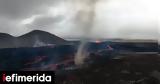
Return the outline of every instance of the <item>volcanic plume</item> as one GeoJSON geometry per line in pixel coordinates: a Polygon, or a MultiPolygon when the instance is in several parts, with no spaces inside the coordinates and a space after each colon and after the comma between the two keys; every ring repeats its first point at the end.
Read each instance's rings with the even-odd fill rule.
{"type": "Polygon", "coordinates": [[[78,27],[81,27],[83,30],[83,34],[81,39],[81,43],[78,49],[77,53],[75,57],[75,64],[78,65],[82,65],[86,56],[86,52],[85,48],[86,50],[85,46],[88,41],[87,39],[89,38],[89,35],[93,27],[94,20],[95,14],[95,7],[97,0],[76,0],[75,3],[77,4],[77,8],[79,8],[78,15],[77,13],[76,19],[78,27]]]}

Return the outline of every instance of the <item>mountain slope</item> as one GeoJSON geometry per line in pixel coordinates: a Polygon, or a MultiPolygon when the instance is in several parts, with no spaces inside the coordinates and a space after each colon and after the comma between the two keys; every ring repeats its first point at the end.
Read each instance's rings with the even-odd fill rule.
{"type": "Polygon", "coordinates": [[[7,48],[22,47],[33,47],[34,45],[41,46],[45,46],[49,44],[63,44],[68,42],[66,41],[65,40],[54,35],[50,33],[43,31],[37,30],[33,30],[35,31],[32,31],[28,33],[18,37],[14,37],[8,34],[2,33],[0,33],[0,48],[7,48]]]}
{"type": "Polygon", "coordinates": [[[0,33],[0,48],[14,47],[15,47],[14,43],[15,41],[15,37],[12,36],[8,34],[4,33],[0,33]]]}

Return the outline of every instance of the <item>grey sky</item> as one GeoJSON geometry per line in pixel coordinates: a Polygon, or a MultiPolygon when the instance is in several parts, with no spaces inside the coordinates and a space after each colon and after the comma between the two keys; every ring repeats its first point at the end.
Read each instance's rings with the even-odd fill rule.
{"type": "MultiPolygon", "coordinates": [[[[36,29],[50,32],[64,38],[78,38],[82,36],[83,32],[85,32],[85,31],[82,27],[81,29],[77,23],[75,23],[75,18],[79,12],[79,9],[85,9],[81,3],[79,4],[75,4],[74,1],[76,0],[0,0],[0,32],[8,33],[15,36],[18,36],[28,32],[36,29]]],[[[96,3],[95,12],[96,14],[94,18],[94,23],[93,27],[90,31],[90,37],[95,38],[114,38],[147,39],[157,39],[158,37],[158,17],[160,12],[159,11],[159,0],[100,0],[96,3]]],[[[80,0],[78,1],[82,1],[84,0],[80,0]]]]}

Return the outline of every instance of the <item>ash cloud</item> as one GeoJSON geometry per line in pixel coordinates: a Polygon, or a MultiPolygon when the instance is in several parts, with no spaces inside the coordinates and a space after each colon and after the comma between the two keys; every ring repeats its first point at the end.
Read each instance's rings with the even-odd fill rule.
{"type": "MultiPolygon", "coordinates": [[[[79,10],[79,9],[83,9],[83,5],[81,4],[77,10],[76,7],[78,5],[73,3],[78,1],[76,0],[0,0],[0,32],[8,33],[17,36],[21,35],[35,29],[38,29],[46,31],[57,35],[64,38],[79,38],[83,37],[88,30],[87,28],[84,32],[84,28],[82,24],[82,26],[77,26],[77,23],[81,23],[85,24],[85,22],[79,20],[83,18],[80,16],[83,16],[84,12],[80,11],[79,10]],[[38,16],[37,15],[42,17],[37,17],[28,24],[33,25],[37,25],[37,26],[29,26],[25,24],[21,24],[23,20],[29,19],[34,16],[38,16]],[[39,25],[44,26],[43,28],[38,26],[39,25]]],[[[157,0],[100,0],[96,3],[95,8],[95,15],[93,15],[94,19],[93,25],[94,24],[93,28],[91,29],[88,37],[93,38],[130,38],[151,39],[157,39],[158,37],[158,31],[157,31],[159,27],[157,25],[159,24],[157,19],[159,16],[159,5],[159,1],[157,0]]],[[[80,0],[82,1],[78,3],[80,3],[86,0],[80,0]]],[[[93,3],[93,0],[91,0],[91,3],[93,3]]]]}
{"type": "Polygon", "coordinates": [[[31,23],[33,24],[27,24],[26,26],[30,28],[31,29],[36,29],[37,28],[42,30],[46,30],[52,27],[53,27],[53,29],[57,22],[58,23],[62,21],[64,17],[62,16],[50,17],[52,16],[40,16],[42,17],[35,18],[35,20],[31,23]]]}
{"type": "Polygon", "coordinates": [[[58,3],[54,1],[57,1],[55,0],[44,0],[46,1],[42,0],[0,0],[0,14],[3,18],[4,17],[12,19],[17,19],[26,18],[35,14],[36,14],[40,13],[45,12],[46,9],[44,8],[48,8],[46,7],[51,6],[55,3],[58,3]]]}

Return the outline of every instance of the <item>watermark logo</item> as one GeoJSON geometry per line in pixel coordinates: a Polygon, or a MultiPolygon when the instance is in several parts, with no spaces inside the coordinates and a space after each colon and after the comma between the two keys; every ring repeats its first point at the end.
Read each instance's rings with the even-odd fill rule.
{"type": "Polygon", "coordinates": [[[20,72],[22,71],[18,72],[11,72],[7,71],[9,72],[1,72],[1,79],[0,84],[3,83],[1,84],[6,83],[39,83],[37,84],[42,83],[52,83],[53,84],[54,82],[54,72],[38,72],[32,71],[34,72],[30,71],[26,72],[28,71],[24,72],[26,71],[20,72]]]}

